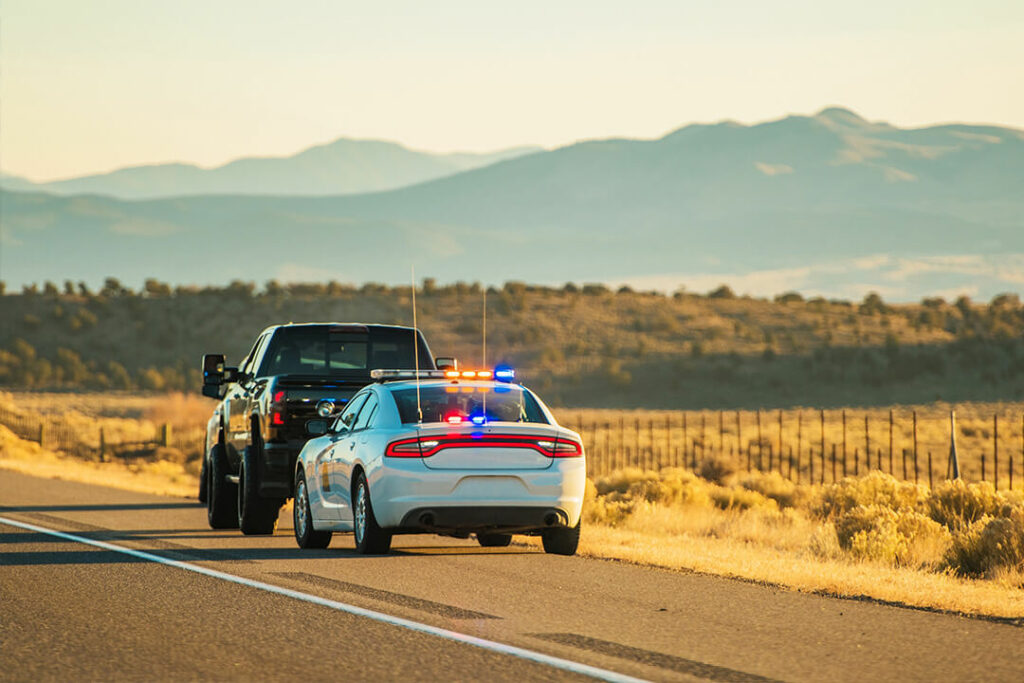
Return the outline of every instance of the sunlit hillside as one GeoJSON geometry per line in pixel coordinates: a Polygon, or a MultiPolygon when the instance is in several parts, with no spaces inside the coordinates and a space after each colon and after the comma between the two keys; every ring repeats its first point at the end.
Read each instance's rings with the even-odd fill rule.
{"type": "MultiPolygon", "coordinates": [[[[572,284],[556,289],[509,283],[487,293],[487,362],[508,361],[520,368],[520,377],[555,405],[620,408],[698,408],[883,405],[906,403],[1012,400],[1024,398],[1024,309],[1016,295],[1003,295],[987,303],[931,299],[918,304],[892,306],[873,295],[860,302],[806,300],[794,293],[767,300],[736,297],[726,286],[705,296],[681,292],[671,296],[572,284]]],[[[262,327],[280,322],[329,320],[410,324],[412,317],[410,289],[368,284],[358,288],[335,283],[282,286],[272,281],[260,288],[239,281],[226,288],[175,288],[152,280],[138,293],[111,279],[98,293],[69,282],[60,287],[51,284],[0,297],[0,384],[18,388],[198,389],[200,355],[205,352],[224,352],[230,361],[240,360],[262,327]]],[[[438,285],[427,279],[418,293],[419,321],[436,356],[454,354],[470,366],[481,363],[483,290],[476,284],[438,285]]]]}

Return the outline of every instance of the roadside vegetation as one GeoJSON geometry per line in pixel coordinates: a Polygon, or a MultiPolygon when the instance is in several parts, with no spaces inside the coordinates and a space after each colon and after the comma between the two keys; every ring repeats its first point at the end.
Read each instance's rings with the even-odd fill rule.
{"type": "MultiPolygon", "coordinates": [[[[806,591],[882,600],[906,605],[1007,618],[1024,618],[1024,495],[1019,477],[1013,490],[996,490],[989,482],[937,481],[934,489],[876,471],[823,484],[797,484],[776,472],[746,472],[742,462],[712,454],[699,457],[696,468],[665,467],[659,470],[597,466],[588,486],[581,553],[589,556],[734,577],[806,591]]],[[[73,422],[85,436],[91,423],[128,440],[120,447],[112,441],[106,460],[74,456],[19,436],[0,423],[0,468],[38,475],[195,499],[200,463],[198,453],[141,441],[159,433],[157,426],[170,420],[179,434],[197,430],[209,410],[208,400],[178,395],[0,394],[0,409],[48,420],[73,422]]]]}
{"type": "MultiPolygon", "coordinates": [[[[914,304],[892,305],[873,294],[858,302],[807,299],[790,292],[770,300],[736,296],[726,285],[704,295],[681,291],[671,295],[575,284],[554,288],[511,282],[487,289],[489,362],[508,361],[552,404],[578,407],[698,409],[899,404],[1024,399],[1024,310],[1017,295],[1000,295],[988,303],[934,298],[914,304]]],[[[98,292],[78,283],[47,283],[0,296],[0,386],[34,389],[192,391],[199,385],[199,357],[204,352],[225,352],[230,362],[240,360],[257,331],[270,324],[291,321],[339,320],[410,324],[411,288],[378,285],[234,283],[225,287],[173,287],[150,279],[138,292],[111,278],[98,292]]],[[[471,366],[480,362],[483,288],[475,283],[438,284],[428,279],[418,288],[419,320],[436,355],[454,354],[471,366]]]]}

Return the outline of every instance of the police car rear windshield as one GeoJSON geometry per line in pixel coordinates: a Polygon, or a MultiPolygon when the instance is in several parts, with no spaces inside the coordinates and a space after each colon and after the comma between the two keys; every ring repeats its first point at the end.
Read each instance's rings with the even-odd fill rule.
{"type": "MultiPolygon", "coordinates": [[[[479,423],[482,417],[484,422],[503,422],[548,423],[536,399],[528,392],[514,386],[475,386],[452,384],[445,386],[420,387],[420,400],[424,423],[479,423]]],[[[392,390],[403,423],[412,424],[418,422],[416,389],[414,387],[392,390]]]]}
{"type": "MultiPolygon", "coordinates": [[[[342,328],[312,325],[278,329],[261,363],[260,376],[289,374],[304,375],[321,375],[342,374],[352,371],[366,371],[376,368],[393,368],[406,369],[415,367],[413,334],[411,330],[372,327],[364,328],[342,328]]],[[[421,336],[419,342],[420,367],[433,369],[434,365],[421,336]]]]}

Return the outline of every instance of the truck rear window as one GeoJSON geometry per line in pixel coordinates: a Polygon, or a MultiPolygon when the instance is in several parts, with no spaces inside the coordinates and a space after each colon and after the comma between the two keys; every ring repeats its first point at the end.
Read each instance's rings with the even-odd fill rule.
{"type": "MultiPolygon", "coordinates": [[[[281,328],[275,333],[261,364],[260,376],[292,374],[303,375],[320,375],[343,374],[354,371],[367,371],[377,368],[390,368],[407,369],[415,367],[413,333],[406,330],[370,327],[363,331],[353,327],[335,328],[328,326],[302,326],[291,328],[281,328]]],[[[419,342],[420,368],[433,368],[434,365],[421,336],[419,342]]]]}

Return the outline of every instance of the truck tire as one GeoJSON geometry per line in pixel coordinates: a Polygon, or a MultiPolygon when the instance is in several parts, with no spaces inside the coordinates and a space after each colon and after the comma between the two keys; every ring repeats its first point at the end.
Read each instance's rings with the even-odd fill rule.
{"type": "Polygon", "coordinates": [[[198,493],[197,498],[200,503],[207,503],[208,475],[208,466],[209,456],[203,458],[199,480],[198,493]]]}
{"type": "Polygon", "coordinates": [[[237,528],[238,524],[237,505],[237,495],[234,484],[226,480],[228,469],[226,450],[223,445],[217,444],[211,449],[208,470],[207,501],[209,527],[216,529],[226,529],[237,528]]]}
{"type": "Polygon", "coordinates": [[[272,535],[277,527],[279,513],[283,502],[278,498],[265,498],[260,495],[258,489],[258,450],[251,445],[245,448],[240,465],[237,495],[237,518],[238,526],[245,535],[272,535]]]}
{"type": "Polygon", "coordinates": [[[293,506],[293,525],[296,542],[301,549],[322,549],[329,546],[332,536],[332,531],[318,531],[313,528],[312,517],[304,471],[300,466],[297,472],[294,486],[295,494],[293,506]]]}

